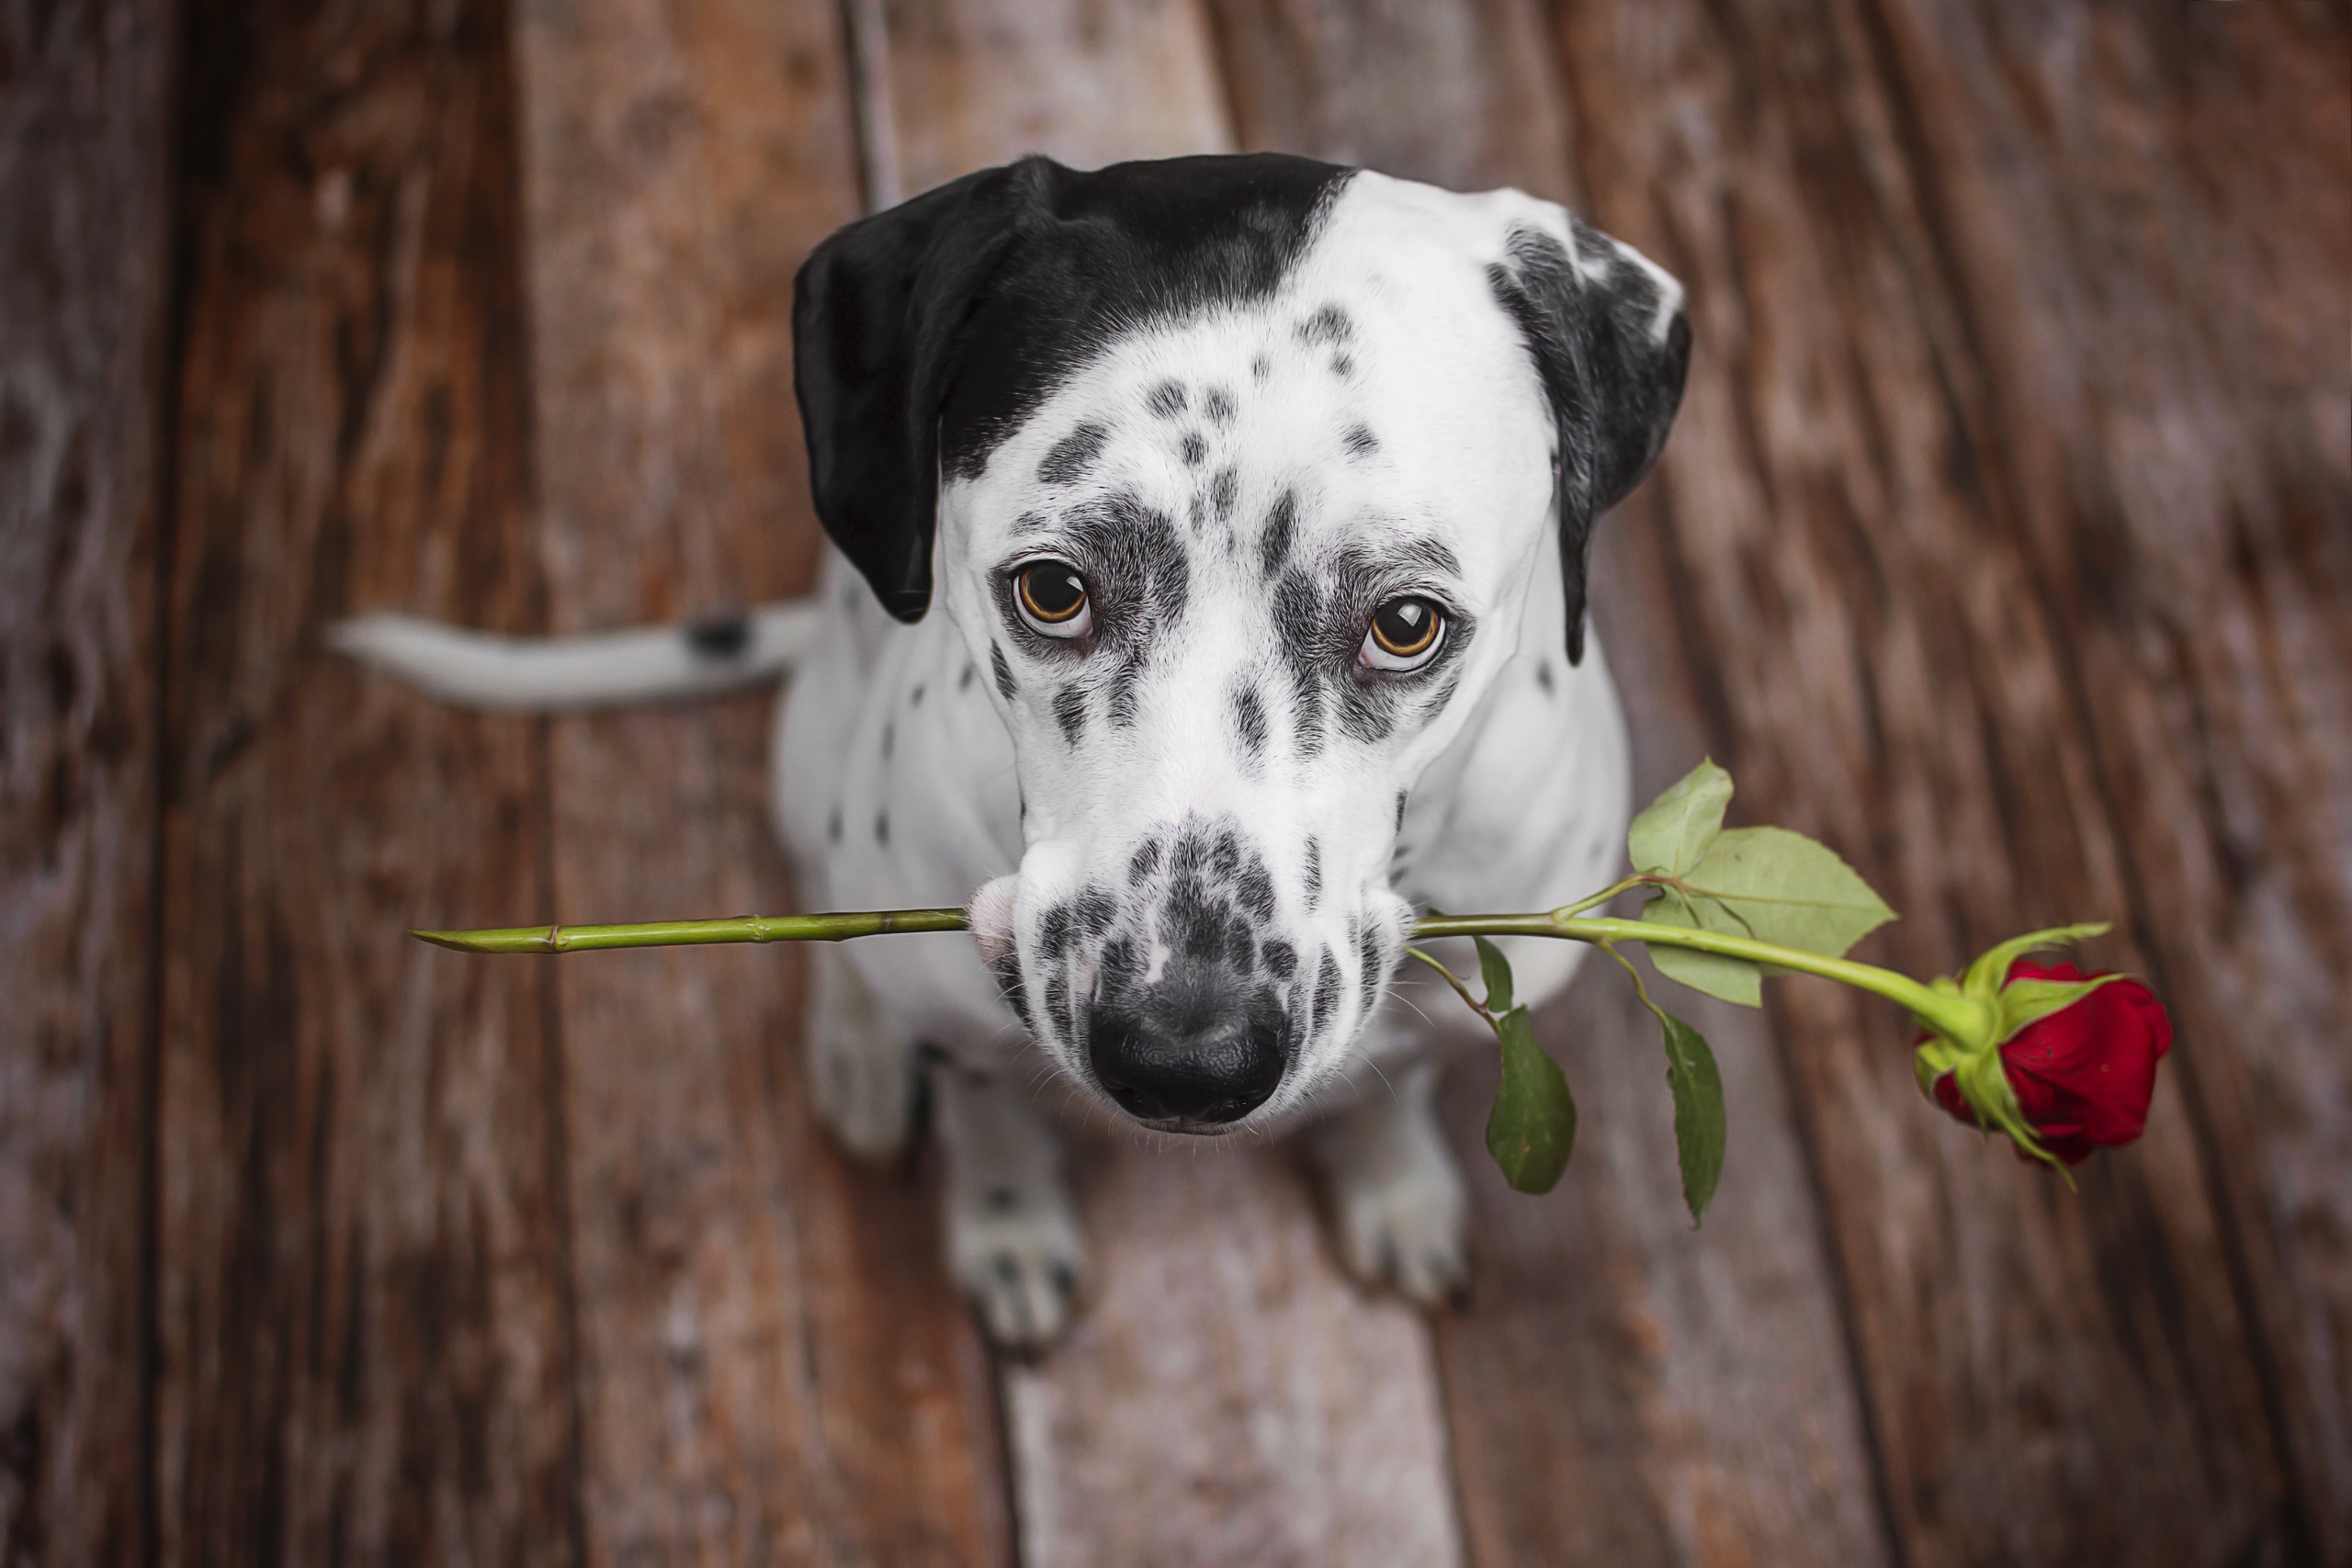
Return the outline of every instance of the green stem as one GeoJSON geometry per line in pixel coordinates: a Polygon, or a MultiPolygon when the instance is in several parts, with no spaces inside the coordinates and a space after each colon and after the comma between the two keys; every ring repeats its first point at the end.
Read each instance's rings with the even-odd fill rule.
{"type": "Polygon", "coordinates": [[[750,916],[716,919],[458,931],[413,931],[410,934],[435,945],[463,952],[505,953],[547,953],[624,948],[799,941],[837,941],[888,933],[956,931],[967,929],[966,913],[959,908],[846,912],[778,917],[750,916]]]}
{"type": "MultiPolygon", "coordinates": [[[[1526,936],[1573,940],[1600,945],[1619,941],[1682,947],[1838,981],[1894,1000],[1933,1026],[1963,1039],[1978,1003],[1955,993],[1943,993],[1892,970],[1736,936],[1633,919],[1587,917],[1573,912],[1592,906],[1590,901],[1550,912],[1510,915],[1424,916],[1413,933],[1418,941],[1476,936],[1526,936]]],[[[793,941],[838,941],[894,932],[943,932],[968,929],[963,909],[935,908],[658,922],[411,932],[435,945],[464,952],[547,953],[619,948],[793,941]]]]}
{"type": "Polygon", "coordinates": [[[1634,919],[1583,917],[1555,911],[1542,914],[1425,917],[1417,925],[1414,937],[1423,941],[1452,937],[1511,935],[1564,938],[1598,945],[1620,941],[1680,947],[1831,979],[1879,995],[1905,1007],[1933,1026],[1962,1028],[1976,1004],[1956,995],[1946,995],[1897,972],[1872,965],[1736,936],[1634,919]]]}

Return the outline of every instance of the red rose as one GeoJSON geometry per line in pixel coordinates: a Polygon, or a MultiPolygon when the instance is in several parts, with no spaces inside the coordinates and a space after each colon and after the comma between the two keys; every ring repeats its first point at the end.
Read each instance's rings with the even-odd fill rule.
{"type": "MultiPolygon", "coordinates": [[[[1996,1048],[2023,1118],[2052,1154],[2070,1166],[2079,1164],[2098,1147],[2124,1145],[2142,1135],[2153,1093],[2157,1064],[2171,1043],[2171,1024],[2160,1002],[2143,984],[2125,977],[2100,986],[2060,1010],[2030,1022],[1996,1048]]],[[[2081,981],[2098,978],[2064,962],[2048,967],[2021,958],[2011,965],[2007,980],[2081,981]]],[[[1957,1119],[1974,1127],[1979,1119],[1964,1100],[1951,1072],[1935,1077],[1931,1089],[1938,1103],[1957,1119]]]]}

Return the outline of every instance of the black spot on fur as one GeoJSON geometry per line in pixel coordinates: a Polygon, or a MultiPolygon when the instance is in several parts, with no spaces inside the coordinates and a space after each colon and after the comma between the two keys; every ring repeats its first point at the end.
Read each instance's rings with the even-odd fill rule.
{"type": "Polygon", "coordinates": [[[1361,1004],[1363,1015],[1368,1019],[1376,1000],[1385,973],[1383,949],[1377,931],[1368,926],[1359,934],[1358,950],[1361,966],[1360,973],[1361,1004]]]}
{"type": "Polygon", "coordinates": [[[1237,883],[1238,893],[1243,907],[1261,924],[1272,921],[1275,908],[1275,897],[1272,878],[1262,863],[1254,860],[1242,872],[1237,883]]]}
{"type": "Polygon", "coordinates": [[[1239,868],[1241,854],[1238,835],[1230,828],[1219,831],[1215,840],[1210,858],[1210,868],[1220,876],[1230,876],[1239,868]]]}
{"type": "Polygon", "coordinates": [[[1204,412],[1212,423],[1221,425],[1228,423],[1234,416],[1237,408],[1232,394],[1222,387],[1210,389],[1204,399],[1204,412]]]}
{"type": "Polygon", "coordinates": [[[1333,953],[1327,947],[1322,951],[1310,1018],[1309,1032],[1311,1037],[1320,1038],[1328,1022],[1336,1015],[1342,981],[1341,969],[1333,953]]]}
{"type": "Polygon", "coordinates": [[[1100,423],[1088,423],[1080,425],[1052,446],[1040,463],[1037,472],[1039,481],[1049,484],[1069,484],[1082,479],[1097,460],[1107,440],[1108,429],[1100,423]]]}
{"type": "Polygon", "coordinates": [[[1018,687],[1001,645],[991,644],[990,657],[994,682],[1000,694],[1008,704],[1016,698],[1018,687]]]}
{"type": "Polygon", "coordinates": [[[1352,377],[1355,367],[1355,363],[1351,355],[1343,352],[1334,354],[1329,360],[1330,369],[1337,378],[1345,380],[1352,377]]]}
{"type": "Polygon", "coordinates": [[[1066,1026],[1074,1038],[1078,1032],[1078,1021],[1074,1014],[1072,992],[1067,972],[1057,968],[1047,978],[1043,1013],[1050,1030],[1057,1034],[1066,1026]]]}
{"type": "Polygon", "coordinates": [[[1138,705],[1137,693],[1143,660],[1140,651],[1131,649],[1114,671],[1108,706],[1110,718],[1115,728],[1132,729],[1136,723],[1138,705]]]}
{"type": "Polygon", "coordinates": [[[1254,380],[1262,381],[1268,378],[1271,370],[1271,364],[1267,355],[1261,354],[1253,357],[1250,367],[1251,375],[1254,380]]]}
{"type": "Polygon", "coordinates": [[[1279,980],[1287,982],[1295,971],[1297,961],[1295,949],[1286,942],[1272,940],[1261,944],[1261,955],[1266,967],[1279,980]]]}
{"type": "MultiPolygon", "coordinates": [[[[1190,587],[1189,554],[1181,534],[1172,520],[1130,495],[1115,495],[1071,511],[1064,519],[1065,536],[1094,585],[1095,626],[1108,661],[1109,716],[1115,727],[1129,728],[1136,721],[1137,687],[1159,633],[1181,618],[1188,603],[1190,587]]],[[[1007,609],[1008,624],[1023,636],[1017,618],[1007,609]]],[[[1059,644],[1040,653],[1067,652],[1059,644]]]]}
{"type": "Polygon", "coordinates": [[[924,683],[919,682],[912,688],[910,694],[909,704],[910,708],[920,706],[923,699],[926,688],[924,683]]]}
{"type": "Polygon", "coordinates": [[[1335,303],[1327,303],[1297,325],[1296,333],[1302,342],[1309,344],[1344,344],[1352,340],[1354,328],[1351,319],[1344,310],[1335,303]]]}
{"type": "Polygon", "coordinates": [[[1027,998],[1018,958],[1009,953],[992,970],[1001,993],[1011,1006],[1025,1030],[1034,1036],[1039,1032],[1027,998]]]}
{"type": "Polygon", "coordinates": [[[740,615],[704,622],[686,628],[683,635],[689,650],[696,658],[716,662],[739,659],[752,647],[752,628],[749,621],[740,615]]]}
{"type": "Polygon", "coordinates": [[[1360,423],[1350,428],[1343,437],[1344,444],[1351,457],[1363,457],[1377,451],[1380,445],[1377,438],[1366,425],[1360,423]]]}
{"type": "Polygon", "coordinates": [[[1147,404],[1151,412],[1163,419],[1171,419],[1185,412],[1189,405],[1189,396],[1185,388],[1180,383],[1171,379],[1163,381],[1155,386],[1148,395],[1147,404]]]}
{"type": "Polygon", "coordinates": [[[1400,832],[1405,818],[1408,795],[1404,792],[1399,792],[1396,798],[1396,829],[1400,832]]]}
{"type": "Polygon", "coordinates": [[[875,822],[875,837],[877,844],[887,846],[889,840],[889,827],[888,812],[877,813],[875,822]]]}
{"type": "Polygon", "coordinates": [[[1262,700],[1254,687],[1243,686],[1233,694],[1233,704],[1236,729],[1245,756],[1253,761],[1261,757],[1266,745],[1268,730],[1266,715],[1262,700]]]}
{"type": "Polygon", "coordinates": [[[1160,840],[1156,836],[1147,840],[1136,850],[1131,857],[1128,873],[1130,885],[1138,885],[1146,881],[1159,870],[1163,851],[1160,840]]]}
{"type": "Polygon", "coordinates": [[[1238,490],[1238,477],[1236,469],[1228,466],[1219,470],[1212,479],[1210,490],[1210,498],[1217,517],[1221,520],[1229,519],[1236,504],[1238,490]]]}
{"type": "Polygon", "coordinates": [[[1319,838],[1310,835],[1306,842],[1304,877],[1306,908],[1311,911],[1317,907],[1322,888],[1322,874],[1319,838]]]}
{"type": "Polygon", "coordinates": [[[1041,961],[1049,964],[1057,963],[1066,956],[1075,934],[1071,902],[1065,901],[1050,907],[1040,919],[1038,942],[1041,961]]]}
{"type": "Polygon", "coordinates": [[[1272,505],[1261,530],[1259,541],[1262,573],[1270,579],[1277,575],[1287,562],[1292,545],[1297,512],[1297,500],[1295,492],[1286,490],[1272,505]]]}
{"type": "Polygon", "coordinates": [[[1067,743],[1075,748],[1082,735],[1085,719],[1085,692],[1081,687],[1072,684],[1063,688],[1054,699],[1053,711],[1067,743]]]}
{"type": "Polygon", "coordinates": [[[959,692],[968,689],[976,678],[976,666],[968,660],[964,665],[958,678],[957,688],[959,692]]]}
{"type": "Polygon", "coordinates": [[[1547,660],[1543,660],[1538,663],[1536,673],[1536,679],[1540,687],[1546,695],[1552,694],[1555,688],[1555,681],[1547,660]]]}
{"type": "Polygon", "coordinates": [[[1198,431],[1186,433],[1182,445],[1182,458],[1187,466],[1197,466],[1205,459],[1207,448],[1205,439],[1198,431]]]}

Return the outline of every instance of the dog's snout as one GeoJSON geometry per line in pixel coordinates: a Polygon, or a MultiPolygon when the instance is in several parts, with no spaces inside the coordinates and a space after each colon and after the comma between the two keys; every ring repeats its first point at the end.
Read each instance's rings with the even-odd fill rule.
{"type": "Polygon", "coordinates": [[[1171,1018],[1152,1013],[1098,1012],[1090,1028],[1089,1055],[1097,1080],[1114,1101],[1137,1119],[1165,1125],[1219,1125],[1238,1121],[1264,1102],[1280,1084],[1285,1067],[1283,1033],[1279,1022],[1237,1009],[1204,1018],[1171,1018]]]}

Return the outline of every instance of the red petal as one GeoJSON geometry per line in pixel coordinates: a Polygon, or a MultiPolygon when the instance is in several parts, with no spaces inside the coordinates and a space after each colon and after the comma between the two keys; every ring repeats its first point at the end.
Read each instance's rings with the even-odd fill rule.
{"type": "MultiPolygon", "coordinates": [[[[2037,1021],[2001,1046],[2002,1060],[2026,1119],[2058,1156],[2074,1164],[2097,1147],[2130,1143],[2142,1134],[2153,1092],[2156,1063],[2170,1047],[2170,1021],[2151,992],[2137,980],[2120,979],[2101,987],[2062,1010],[2037,1021]]],[[[2013,965],[2009,979],[2050,979],[2065,983],[2092,978],[2066,963],[2046,967],[2022,960],[2013,965]]]]}

